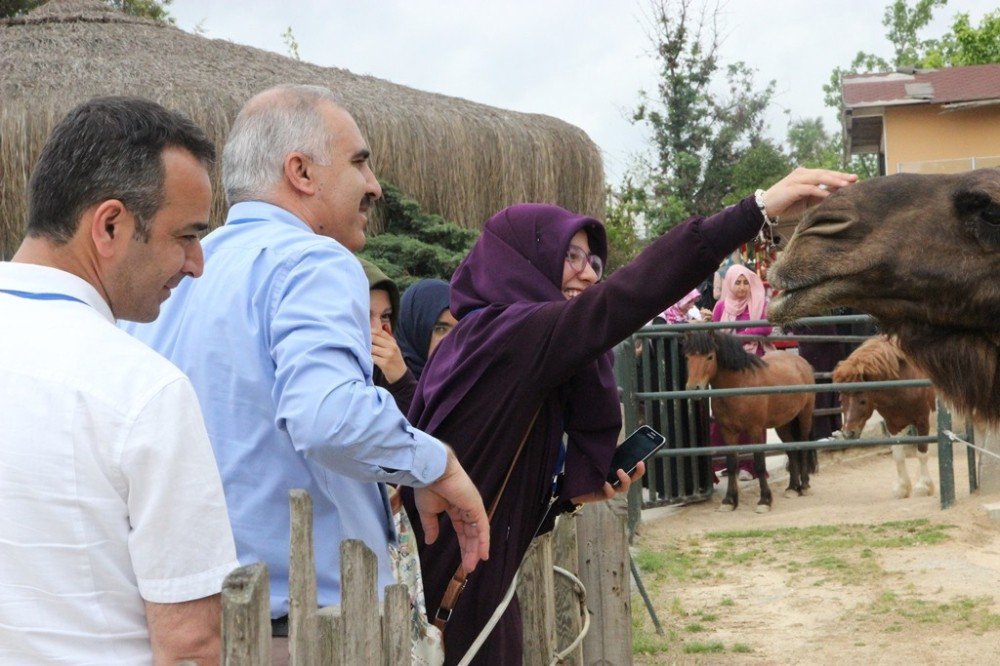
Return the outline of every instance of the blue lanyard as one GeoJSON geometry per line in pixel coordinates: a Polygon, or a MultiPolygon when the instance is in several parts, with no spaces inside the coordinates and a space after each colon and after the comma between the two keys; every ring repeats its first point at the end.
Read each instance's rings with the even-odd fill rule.
{"type": "Polygon", "coordinates": [[[48,292],[29,292],[16,290],[0,289],[0,293],[5,293],[13,296],[32,300],[53,301],[61,300],[62,301],[72,301],[88,305],[85,301],[70,295],[48,292]]]}

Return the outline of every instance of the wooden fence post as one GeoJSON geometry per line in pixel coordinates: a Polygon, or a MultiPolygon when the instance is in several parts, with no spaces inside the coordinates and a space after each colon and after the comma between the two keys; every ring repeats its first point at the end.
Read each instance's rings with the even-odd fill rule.
{"type": "Polygon", "coordinates": [[[222,666],[265,666],[271,664],[271,637],[269,579],[266,565],[262,563],[237,568],[225,578],[222,589],[222,666]]]}
{"type": "Polygon", "coordinates": [[[312,653],[316,640],[315,617],[317,609],[317,589],[313,537],[313,507],[310,495],[304,489],[294,489],[289,492],[290,524],[289,592],[289,649],[291,666],[313,666],[315,662],[312,653]]]}
{"type": "MultiPolygon", "coordinates": [[[[582,627],[579,600],[570,582],[561,576],[555,575],[554,581],[556,620],[557,650],[563,650],[577,637],[582,627]]],[[[576,516],[571,514],[563,514],[559,519],[553,534],[553,564],[578,575],[579,569],[576,520],[576,516]]],[[[562,663],[578,666],[583,664],[582,643],[564,659],[562,663]]]]}
{"type": "Polygon", "coordinates": [[[343,658],[345,664],[363,666],[375,666],[381,664],[383,659],[380,614],[380,606],[377,595],[377,559],[373,552],[360,540],[349,539],[341,542],[341,615],[343,624],[344,646],[343,658]]]}
{"type": "Polygon", "coordinates": [[[551,534],[545,534],[534,539],[520,568],[520,575],[517,590],[523,621],[524,666],[547,665],[551,661],[556,645],[555,608],[553,593],[553,583],[551,534]]]}
{"type": "Polygon", "coordinates": [[[343,622],[339,605],[321,608],[316,615],[317,649],[316,648],[317,663],[323,666],[342,666],[346,663],[343,656],[344,634],[343,622]]]}
{"type": "Polygon", "coordinates": [[[625,511],[612,509],[612,501],[587,504],[577,519],[577,536],[579,547],[580,578],[587,590],[587,605],[592,617],[591,626],[583,645],[584,664],[603,664],[622,666],[632,663],[632,646],[629,554],[625,511]]]}
{"type": "Polygon", "coordinates": [[[383,627],[383,646],[386,658],[386,663],[390,666],[411,666],[411,624],[410,597],[407,585],[400,583],[385,587],[383,627]]]}

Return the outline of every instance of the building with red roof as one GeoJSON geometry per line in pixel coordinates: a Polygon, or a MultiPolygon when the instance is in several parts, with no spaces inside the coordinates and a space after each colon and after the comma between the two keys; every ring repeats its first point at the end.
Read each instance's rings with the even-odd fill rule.
{"type": "Polygon", "coordinates": [[[845,151],[849,154],[877,153],[882,174],[906,172],[925,173],[948,173],[986,167],[1000,167],[1000,63],[933,70],[902,69],[889,73],[845,75],[842,80],[842,117],[845,151]]]}

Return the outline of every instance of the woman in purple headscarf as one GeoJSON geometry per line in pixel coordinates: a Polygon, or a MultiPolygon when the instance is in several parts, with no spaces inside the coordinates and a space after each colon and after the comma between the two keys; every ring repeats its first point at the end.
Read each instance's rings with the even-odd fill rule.
{"type": "MultiPolygon", "coordinates": [[[[583,502],[608,498],[615,492],[606,479],[621,426],[619,403],[609,350],[709,276],[733,249],[757,235],[764,221],[762,206],[771,215],[798,210],[856,179],[852,175],[829,171],[798,169],[756,199],[750,197],[714,216],[687,220],[653,243],[634,260],[598,285],[607,251],[605,231],[599,222],[552,205],[526,204],[509,207],[488,220],[479,239],[452,277],[450,310],[459,321],[426,365],[408,416],[412,424],[450,444],[490,507],[501,488],[522,437],[527,439],[492,519],[490,557],[472,572],[445,628],[446,664],[458,663],[503,598],[534,535],[552,528],[552,517],[583,502]],[[562,483],[552,483],[562,460],[562,483]],[[563,433],[567,436],[567,449],[562,453],[563,433]]],[[[434,619],[449,581],[461,561],[450,527],[443,525],[437,541],[420,549],[427,609],[434,619]]],[[[521,663],[522,627],[516,597],[473,663],[515,665],[521,663]]],[[[404,501],[411,516],[415,516],[411,491],[404,490],[404,501]]],[[[419,543],[424,542],[419,521],[413,520],[419,543]]],[[[631,482],[620,470],[621,490],[631,482]]]]}

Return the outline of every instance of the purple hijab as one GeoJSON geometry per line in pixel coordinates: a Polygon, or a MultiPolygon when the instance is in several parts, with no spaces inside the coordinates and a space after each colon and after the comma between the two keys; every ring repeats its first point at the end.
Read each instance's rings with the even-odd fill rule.
{"type": "MultiPolygon", "coordinates": [[[[433,434],[474,387],[498,383],[515,383],[524,379],[514,362],[501,369],[505,376],[486,377],[497,370],[495,352],[514,336],[524,335],[525,325],[553,303],[566,304],[562,289],[563,266],[571,239],[580,229],[586,231],[592,252],[606,261],[607,244],[604,226],[596,220],[549,204],[520,204],[506,208],[487,221],[479,239],[452,276],[450,308],[460,322],[437,349],[432,363],[425,369],[420,391],[422,405],[409,413],[412,421],[433,434]]],[[[599,490],[617,440],[617,430],[610,438],[607,430],[574,429],[574,421],[586,422],[591,414],[603,420],[611,403],[618,412],[616,386],[610,352],[598,354],[582,366],[563,369],[564,375],[551,377],[550,387],[568,382],[566,401],[570,408],[564,423],[569,439],[567,470],[583,464],[591,473],[568,475],[563,499],[599,490]]],[[[529,411],[517,410],[509,415],[510,438],[517,444],[544,395],[538,396],[529,411]]],[[[524,358],[529,360],[534,350],[525,350],[524,358]]],[[[532,387],[523,387],[528,394],[532,387]]]]}

